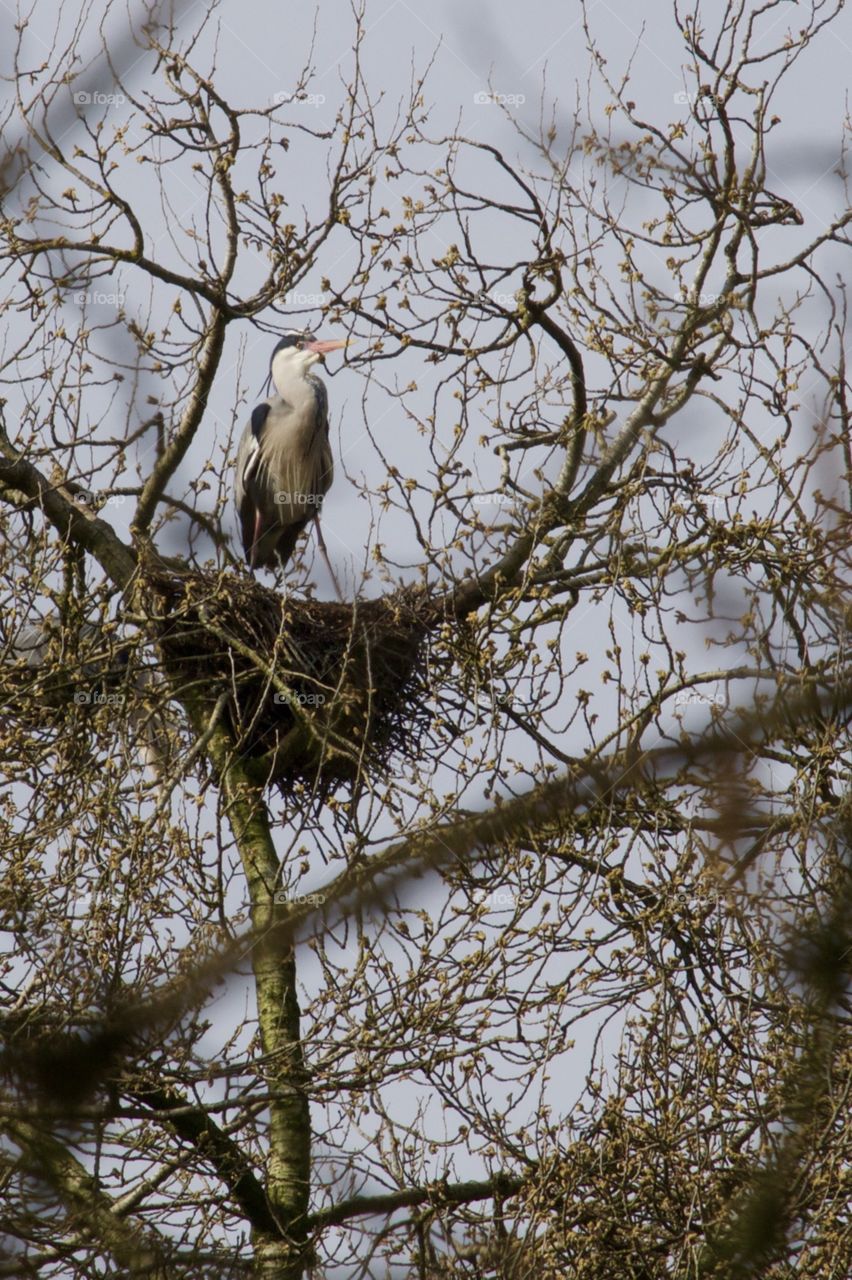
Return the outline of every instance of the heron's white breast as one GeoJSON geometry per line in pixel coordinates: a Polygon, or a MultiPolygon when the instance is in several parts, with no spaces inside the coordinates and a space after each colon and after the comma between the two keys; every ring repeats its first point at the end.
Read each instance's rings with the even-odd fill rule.
{"type": "Polygon", "coordinates": [[[259,465],[257,471],[257,482],[266,489],[281,524],[286,525],[315,514],[319,501],[331,483],[331,458],[322,415],[318,413],[317,399],[310,384],[299,378],[288,389],[287,401],[274,404],[261,433],[259,465]]]}

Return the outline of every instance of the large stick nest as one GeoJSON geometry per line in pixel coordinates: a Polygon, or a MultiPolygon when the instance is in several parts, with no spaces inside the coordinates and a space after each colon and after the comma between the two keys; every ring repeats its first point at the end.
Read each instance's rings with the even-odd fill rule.
{"type": "Polygon", "coordinates": [[[441,620],[440,608],[422,590],[408,589],[379,599],[340,604],[280,595],[245,577],[232,574],[172,573],[158,569],[146,571],[146,584],[153,592],[162,657],[174,686],[194,686],[211,708],[224,691],[236,746],[266,781],[287,789],[299,781],[325,792],[342,782],[352,783],[364,769],[386,761],[392,753],[415,754],[431,722],[428,636],[441,620]]]}

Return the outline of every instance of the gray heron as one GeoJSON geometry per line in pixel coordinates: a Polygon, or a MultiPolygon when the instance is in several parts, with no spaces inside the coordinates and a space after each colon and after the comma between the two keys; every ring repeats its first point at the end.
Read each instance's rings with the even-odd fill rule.
{"type": "Polygon", "coordinates": [[[327,391],[323,382],[311,370],[327,353],[347,346],[347,340],[317,341],[310,333],[288,332],[279,340],[272,354],[267,391],[271,381],[275,392],[255,408],[239,442],[236,461],[235,497],[246,558],[251,569],[283,567],[292,554],[299,536],[313,519],[316,524],[319,545],[337,587],[319,527],[320,507],[333,479],[333,462],[329,439],[327,391]]]}

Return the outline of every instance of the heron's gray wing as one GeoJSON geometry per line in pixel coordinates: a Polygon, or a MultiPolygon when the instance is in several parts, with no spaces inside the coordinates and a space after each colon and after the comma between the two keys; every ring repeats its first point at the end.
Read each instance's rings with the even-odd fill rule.
{"type": "Polygon", "coordinates": [[[244,553],[249,558],[254,541],[257,500],[253,482],[259,463],[263,428],[270,411],[270,404],[266,401],[255,408],[241,438],[237,453],[235,471],[235,503],[240,523],[244,553]]]}
{"type": "Polygon", "coordinates": [[[320,498],[324,497],[332,485],[334,475],[333,456],[327,436],[323,440],[323,446],[319,457],[318,474],[316,490],[320,498]]]}
{"type": "Polygon", "coordinates": [[[320,501],[331,486],[333,479],[333,457],[329,441],[328,397],[326,385],[319,377],[312,375],[310,379],[315,397],[318,435],[315,459],[315,469],[313,489],[320,501]]]}
{"type": "Polygon", "coordinates": [[[256,445],[256,448],[249,463],[248,474],[250,474],[259,454],[264,429],[271,410],[271,402],[267,400],[256,406],[251,415],[249,426],[256,445]]]}
{"type": "Polygon", "coordinates": [[[308,379],[311,384],[316,404],[316,419],[318,428],[327,436],[329,427],[328,414],[328,396],[326,387],[323,381],[315,375],[309,375],[308,379]]]}

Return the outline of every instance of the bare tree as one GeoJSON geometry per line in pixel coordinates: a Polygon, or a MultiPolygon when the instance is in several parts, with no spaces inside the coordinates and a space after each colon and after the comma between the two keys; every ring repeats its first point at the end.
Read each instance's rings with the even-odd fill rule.
{"type": "Polygon", "coordinates": [[[845,1276],[849,1269],[850,1067],[849,510],[852,481],[843,271],[849,206],[825,226],[769,187],[778,93],[828,38],[843,4],[818,0],[781,32],[777,7],[731,2],[712,20],[674,6],[687,75],[670,119],[647,119],[586,26],[592,80],[607,96],[605,133],[582,112],[515,135],[524,163],[480,138],[433,136],[422,81],[390,124],[362,73],[363,15],[355,11],[351,77],[334,118],[310,124],[311,74],[264,108],[236,108],[222,96],[213,28],[184,31],[152,10],[80,74],[82,18],[35,71],[21,23],[3,171],[2,260],[6,284],[0,486],[2,500],[3,988],[3,1275],[636,1277],[845,1276]],[[371,511],[369,558],[348,604],[317,599],[309,551],[274,589],[252,580],[230,543],[230,455],[272,340],[319,274],[326,327],[359,338],[345,375],[363,386],[359,464],[346,481],[371,511]],[[302,158],[328,166],[321,199],[300,210],[286,194],[302,158]],[[122,68],[139,59],[159,77],[142,91],[122,68]]]}

